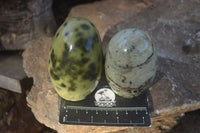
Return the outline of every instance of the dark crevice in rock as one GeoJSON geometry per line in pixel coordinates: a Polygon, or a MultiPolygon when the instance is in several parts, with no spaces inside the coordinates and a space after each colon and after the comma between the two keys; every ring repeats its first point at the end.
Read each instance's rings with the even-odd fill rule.
{"type": "Polygon", "coordinates": [[[22,87],[22,91],[27,92],[29,92],[31,89],[33,85],[33,78],[29,78],[27,77],[23,79],[20,81],[22,87]]]}
{"type": "Polygon", "coordinates": [[[100,0],[73,0],[75,1],[69,0],[53,0],[53,11],[56,21],[58,25],[58,26],[62,24],[68,15],[71,9],[75,6],[83,4],[91,3],[97,1],[102,1],[100,0]]]}
{"type": "Polygon", "coordinates": [[[200,110],[196,110],[196,111],[189,112],[187,113],[179,120],[177,125],[172,128],[169,132],[170,133],[190,133],[188,132],[193,133],[199,133],[200,129],[200,110]]]}

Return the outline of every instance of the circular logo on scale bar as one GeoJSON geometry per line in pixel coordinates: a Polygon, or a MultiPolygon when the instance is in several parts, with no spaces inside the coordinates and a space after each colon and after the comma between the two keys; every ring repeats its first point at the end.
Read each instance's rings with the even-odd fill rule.
{"type": "Polygon", "coordinates": [[[101,107],[111,107],[116,106],[115,95],[115,94],[111,89],[107,88],[102,88],[100,89],[96,92],[94,96],[96,101],[95,100],[95,105],[101,107]]]}

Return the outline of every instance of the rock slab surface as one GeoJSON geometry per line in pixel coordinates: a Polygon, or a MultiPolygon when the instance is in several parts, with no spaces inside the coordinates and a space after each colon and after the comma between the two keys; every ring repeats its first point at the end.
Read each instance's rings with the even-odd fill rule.
{"type": "Polygon", "coordinates": [[[19,93],[23,92],[22,91],[21,81],[26,77],[26,75],[22,66],[22,57],[18,54],[20,53],[14,53],[7,54],[3,52],[0,55],[0,87],[5,89],[19,93]]]}
{"type": "Polygon", "coordinates": [[[54,89],[48,74],[48,61],[49,49],[51,44],[52,38],[42,38],[27,48],[23,55],[24,59],[24,65],[25,71],[29,77],[33,77],[34,81],[34,84],[27,98],[28,105],[32,110],[36,118],[47,126],[56,130],[60,133],[69,132],[118,132],[122,130],[129,132],[147,132],[151,130],[155,132],[161,132],[157,129],[169,129],[175,125],[177,120],[177,117],[189,111],[195,110],[200,108],[200,61],[199,50],[195,53],[190,52],[186,53],[183,50],[183,46],[187,45],[193,48],[195,45],[195,34],[197,29],[200,28],[200,14],[199,1],[195,0],[187,1],[171,0],[163,2],[164,1],[154,0],[153,4],[157,7],[152,10],[147,8],[141,3],[135,3],[129,0],[119,1],[122,4],[113,4],[114,0],[108,0],[75,7],[70,13],[69,17],[86,17],[95,24],[101,35],[105,49],[112,36],[119,31],[126,28],[137,28],[148,32],[156,46],[158,58],[157,74],[153,85],[149,90],[149,99],[152,121],[152,128],[146,128],[140,129],[136,128],[116,127],[102,127],[82,126],[62,125],[58,124],[59,107],[59,98],[54,89]],[[119,10],[123,8],[123,12],[119,10]],[[138,6],[140,7],[138,11],[138,6]]]}
{"type": "Polygon", "coordinates": [[[53,36],[57,27],[54,18],[53,13],[51,9],[53,2],[52,0],[47,1],[41,0],[31,0],[27,1],[21,0],[15,0],[11,1],[1,1],[0,4],[0,51],[3,50],[15,50],[24,49],[33,42],[31,42],[31,41],[40,37],[45,36],[53,36]]]}

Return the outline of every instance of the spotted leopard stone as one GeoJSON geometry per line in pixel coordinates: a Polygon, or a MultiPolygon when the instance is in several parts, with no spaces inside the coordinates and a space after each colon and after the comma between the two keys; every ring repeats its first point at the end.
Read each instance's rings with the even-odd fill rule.
{"type": "Polygon", "coordinates": [[[79,101],[85,99],[87,95],[89,95],[96,87],[100,79],[102,71],[102,63],[103,55],[100,37],[98,32],[94,25],[88,20],[83,18],[72,18],[61,25],[57,31],[54,37],[51,47],[49,57],[49,65],[48,67],[51,80],[58,94],[63,98],[70,101],[79,101]]]}

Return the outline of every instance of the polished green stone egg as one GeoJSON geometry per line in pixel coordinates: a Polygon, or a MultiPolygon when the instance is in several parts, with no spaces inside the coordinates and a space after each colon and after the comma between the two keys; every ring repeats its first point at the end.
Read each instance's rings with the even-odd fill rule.
{"type": "Polygon", "coordinates": [[[102,69],[102,63],[103,55],[100,37],[98,32],[94,25],[88,20],[83,18],[72,18],[66,21],[60,26],[55,35],[50,49],[49,58],[49,63],[48,68],[50,77],[54,87],[58,94],[63,98],[70,101],[79,101],[85,99],[87,95],[93,92],[97,85],[101,77],[102,69]]]}
{"type": "Polygon", "coordinates": [[[136,29],[126,29],[117,33],[110,41],[106,52],[105,71],[106,77],[108,82],[110,86],[116,94],[125,98],[131,98],[135,97],[139,95],[145,90],[149,87],[155,76],[156,70],[156,62],[157,58],[154,46],[149,36],[144,32],[140,30],[136,29]]]}

